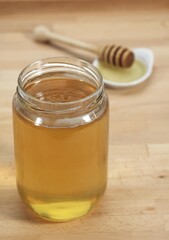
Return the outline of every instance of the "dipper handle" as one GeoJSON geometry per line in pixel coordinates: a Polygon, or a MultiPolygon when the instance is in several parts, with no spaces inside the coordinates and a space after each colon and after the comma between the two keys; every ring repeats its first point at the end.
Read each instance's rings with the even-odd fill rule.
{"type": "Polygon", "coordinates": [[[104,62],[108,63],[108,64],[120,67],[130,67],[134,61],[134,56],[133,52],[126,48],[119,46],[113,45],[104,47],[103,49],[98,47],[98,46],[78,40],[67,37],[56,33],[51,31],[51,30],[44,26],[37,26],[34,30],[33,35],[35,40],[41,42],[50,42],[56,44],[65,44],[71,47],[77,47],[94,53],[104,62]]]}

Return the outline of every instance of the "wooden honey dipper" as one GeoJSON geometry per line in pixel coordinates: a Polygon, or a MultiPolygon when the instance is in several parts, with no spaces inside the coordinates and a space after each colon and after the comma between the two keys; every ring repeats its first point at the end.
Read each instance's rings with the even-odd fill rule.
{"type": "Polygon", "coordinates": [[[98,55],[99,59],[106,63],[107,63],[114,66],[125,68],[129,67],[133,64],[134,60],[134,56],[133,52],[128,49],[121,46],[115,45],[108,45],[103,48],[100,48],[96,46],[89,43],[88,43],[74,39],[63,36],[51,31],[51,30],[44,26],[38,26],[34,28],[33,34],[34,40],[41,42],[50,42],[55,44],[57,43],[66,44],[72,47],[77,47],[94,53],[98,55]]]}

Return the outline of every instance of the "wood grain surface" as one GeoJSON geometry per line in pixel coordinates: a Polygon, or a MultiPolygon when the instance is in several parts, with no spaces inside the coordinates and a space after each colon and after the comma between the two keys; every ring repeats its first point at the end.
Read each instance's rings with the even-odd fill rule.
{"type": "MultiPolygon", "coordinates": [[[[169,1],[142,1],[137,1],[100,1],[36,2],[0,2],[0,9],[0,240],[44,240],[65,239],[74,240],[78,239],[91,240],[97,239],[112,240],[169,240],[169,234],[169,1]],[[13,139],[11,113],[11,103],[17,82],[17,76],[24,66],[38,59],[54,56],[77,56],[81,57],[81,53],[74,54],[70,52],[65,53],[61,49],[33,42],[30,33],[36,24],[44,24],[52,28],[59,33],[82,40],[101,45],[108,43],[119,43],[131,47],[148,47],[153,50],[155,57],[155,64],[153,74],[147,83],[136,88],[121,91],[112,89],[106,89],[110,100],[110,133],[109,156],[109,176],[107,190],[102,200],[92,213],[81,219],[71,222],[60,224],[52,224],[35,219],[25,208],[18,195],[15,183],[15,169],[13,149],[13,139]]],[[[84,55],[85,60],[92,61],[93,55],[84,55]]]]}

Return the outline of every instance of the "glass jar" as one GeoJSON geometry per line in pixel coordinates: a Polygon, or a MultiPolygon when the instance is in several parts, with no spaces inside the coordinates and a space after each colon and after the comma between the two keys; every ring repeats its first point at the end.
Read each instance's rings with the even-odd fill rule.
{"type": "Polygon", "coordinates": [[[90,211],[105,191],[107,179],[108,130],[108,98],[104,91],[104,85],[101,75],[95,67],[88,63],[78,59],[64,58],[50,58],[32,63],[23,70],[19,76],[17,90],[13,100],[13,114],[14,142],[18,190],[21,197],[27,206],[35,213],[41,217],[53,221],[65,221],[81,217],[90,211]]]}

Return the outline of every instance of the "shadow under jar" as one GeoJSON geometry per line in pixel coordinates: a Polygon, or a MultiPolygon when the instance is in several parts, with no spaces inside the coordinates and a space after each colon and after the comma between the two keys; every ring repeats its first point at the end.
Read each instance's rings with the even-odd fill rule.
{"type": "Polygon", "coordinates": [[[51,221],[65,221],[81,217],[90,211],[105,191],[107,179],[108,130],[108,98],[104,91],[104,84],[101,76],[95,67],[88,63],[77,59],[65,58],[50,58],[32,63],[23,70],[19,76],[17,90],[13,100],[13,112],[14,142],[17,177],[17,186],[21,197],[27,206],[35,213],[41,217],[51,221]]]}

